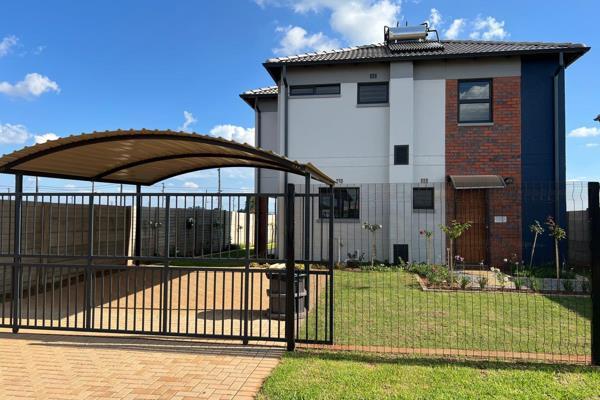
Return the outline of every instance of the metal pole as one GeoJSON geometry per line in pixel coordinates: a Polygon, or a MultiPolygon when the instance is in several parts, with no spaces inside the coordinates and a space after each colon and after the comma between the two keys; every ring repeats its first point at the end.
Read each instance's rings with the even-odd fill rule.
{"type": "Polygon", "coordinates": [[[93,252],[94,230],[94,195],[92,194],[88,196],[88,233],[87,238],[88,242],[87,244],[88,250],[87,259],[87,263],[84,276],[85,276],[84,302],[85,312],[85,317],[84,317],[86,329],[91,329],[92,299],[92,274],[91,270],[93,262],[93,252]]]}
{"type": "Polygon", "coordinates": [[[294,211],[295,189],[294,184],[288,184],[286,188],[285,227],[286,281],[285,328],[285,332],[287,344],[287,350],[292,352],[295,348],[295,329],[294,325],[295,321],[295,274],[294,239],[294,211]]]}
{"type": "Polygon", "coordinates": [[[310,211],[311,200],[310,195],[310,186],[311,178],[310,174],[306,174],[305,179],[305,189],[304,212],[304,261],[305,259],[304,267],[306,276],[305,277],[305,285],[306,289],[305,304],[306,311],[309,311],[310,287],[310,244],[311,246],[310,237],[311,218],[310,211]]]}
{"type": "Polygon", "coordinates": [[[330,288],[329,293],[329,328],[330,326],[329,335],[329,342],[333,344],[334,336],[334,242],[334,226],[335,204],[334,197],[335,199],[334,186],[330,184],[330,204],[329,227],[329,275],[330,288]]]}
{"type": "Polygon", "coordinates": [[[592,308],[591,331],[591,364],[596,366],[600,365],[600,183],[596,182],[588,182],[588,204],[591,241],[590,240],[591,252],[591,268],[592,308]]]}
{"type": "Polygon", "coordinates": [[[170,195],[166,195],[165,200],[165,226],[164,249],[164,264],[162,277],[163,287],[163,299],[162,303],[163,307],[162,312],[162,334],[168,334],[168,313],[169,305],[168,307],[169,291],[169,269],[170,233],[170,195]]]}
{"type": "Polygon", "coordinates": [[[250,259],[250,245],[249,241],[250,237],[250,196],[246,196],[245,232],[245,259],[244,282],[244,319],[243,344],[247,346],[248,342],[249,303],[249,299],[250,259]]]}
{"type": "Polygon", "coordinates": [[[21,280],[22,267],[21,250],[21,237],[22,215],[23,174],[15,174],[15,197],[14,220],[14,236],[13,240],[14,248],[13,252],[14,254],[13,260],[12,277],[12,328],[13,333],[18,333],[19,329],[21,300],[21,280]]]}
{"type": "Polygon", "coordinates": [[[135,261],[135,265],[139,267],[140,263],[139,257],[141,256],[141,236],[142,214],[142,204],[141,189],[141,185],[136,185],[136,200],[135,213],[136,217],[135,224],[134,250],[135,261]]]}

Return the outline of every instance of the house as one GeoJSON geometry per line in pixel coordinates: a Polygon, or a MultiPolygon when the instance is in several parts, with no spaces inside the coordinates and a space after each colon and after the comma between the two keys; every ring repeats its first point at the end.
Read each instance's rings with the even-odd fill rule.
{"type": "MultiPolygon", "coordinates": [[[[241,98],[256,111],[256,145],[299,161],[316,163],[339,183],[334,192],[336,208],[336,257],[342,259],[354,251],[370,253],[369,234],[360,228],[363,222],[383,224],[377,240],[379,259],[424,261],[430,250],[419,230],[434,230],[432,247],[437,261],[445,260],[447,242],[437,227],[452,220],[472,221],[473,227],[456,244],[456,253],[464,256],[466,263],[500,265],[507,256],[522,260],[531,245],[529,224],[553,215],[561,225],[565,222],[565,69],[590,49],[584,45],[569,43],[512,42],[460,40],[427,40],[423,35],[386,35],[386,42],[337,50],[268,59],[263,65],[276,85],[241,93],[241,98]],[[531,187],[544,188],[543,196],[529,193],[531,187]]],[[[303,180],[277,172],[262,170],[257,173],[257,189],[262,192],[282,192],[286,182],[298,183],[301,191],[303,180]]],[[[552,259],[552,244],[542,240],[536,250],[540,261],[552,259]]],[[[317,223],[329,215],[328,203],[322,201],[313,216],[317,223]]],[[[318,232],[313,232],[313,240],[327,241],[318,232]]],[[[324,196],[329,192],[323,188],[310,188],[324,196]]]]}

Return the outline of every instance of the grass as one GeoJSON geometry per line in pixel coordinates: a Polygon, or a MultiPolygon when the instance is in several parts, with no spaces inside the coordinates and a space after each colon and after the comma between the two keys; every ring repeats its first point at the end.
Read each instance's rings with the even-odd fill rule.
{"type": "Polygon", "coordinates": [[[354,353],[336,353],[312,351],[299,351],[285,354],[281,363],[266,381],[258,397],[262,400],[311,399],[478,399],[485,398],[517,400],[522,399],[567,399],[571,400],[600,398],[600,369],[581,366],[561,366],[541,364],[512,364],[500,362],[443,361],[439,360],[408,358],[396,358],[380,355],[369,355],[354,353]]]}
{"type": "MultiPolygon", "coordinates": [[[[591,301],[589,297],[548,295],[527,293],[464,291],[422,291],[414,275],[403,271],[377,272],[335,271],[334,311],[334,343],[343,345],[380,346],[404,348],[434,348],[579,355],[587,355],[590,351],[590,333],[591,301]]],[[[298,337],[325,339],[325,295],[322,289],[319,300],[319,316],[314,306],[298,337]]]]}

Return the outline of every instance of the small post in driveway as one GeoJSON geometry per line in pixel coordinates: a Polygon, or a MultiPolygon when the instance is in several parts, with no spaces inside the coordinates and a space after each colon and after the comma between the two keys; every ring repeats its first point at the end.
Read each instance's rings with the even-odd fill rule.
{"type": "Polygon", "coordinates": [[[295,268],[294,235],[294,214],[295,188],[294,184],[288,184],[286,189],[285,204],[285,248],[286,270],[286,290],[285,321],[285,332],[288,352],[295,350],[295,329],[294,325],[295,319],[295,268]]]}
{"type": "Polygon", "coordinates": [[[591,251],[591,268],[592,308],[591,331],[591,363],[596,366],[600,366],[600,183],[596,182],[588,182],[588,207],[591,239],[590,243],[591,251]]]}

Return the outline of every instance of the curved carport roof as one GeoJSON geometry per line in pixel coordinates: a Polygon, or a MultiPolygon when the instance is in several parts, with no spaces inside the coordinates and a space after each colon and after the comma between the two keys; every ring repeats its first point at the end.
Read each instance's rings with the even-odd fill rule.
{"type": "Polygon", "coordinates": [[[168,178],[193,171],[224,167],[251,167],[272,169],[302,175],[309,175],[314,179],[329,185],[335,184],[333,180],[310,163],[304,164],[250,145],[204,135],[164,130],[118,130],[70,136],[25,148],[6,155],[0,158],[0,173],[7,173],[126,184],[151,185],[168,178]]]}

